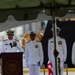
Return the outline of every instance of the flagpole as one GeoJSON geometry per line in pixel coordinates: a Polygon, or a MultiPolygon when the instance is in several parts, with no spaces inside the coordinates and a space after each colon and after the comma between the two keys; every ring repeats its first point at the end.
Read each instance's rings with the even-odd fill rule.
{"type": "MultiPolygon", "coordinates": [[[[56,24],[55,18],[55,14],[54,16],[55,11],[52,15],[52,23],[53,29],[53,33],[54,45],[54,50],[56,53],[57,49],[57,44],[56,46],[57,42],[56,37],[57,36],[56,31],[56,26],[55,22],[56,24]]],[[[56,75],[58,75],[57,62],[57,57],[54,53],[55,59],[55,71],[56,75]]]]}

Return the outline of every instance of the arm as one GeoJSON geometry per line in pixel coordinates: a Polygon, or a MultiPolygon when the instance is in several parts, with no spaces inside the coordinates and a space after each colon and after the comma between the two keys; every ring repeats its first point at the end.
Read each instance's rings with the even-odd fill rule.
{"type": "Polygon", "coordinates": [[[74,60],[75,62],[75,57],[74,59],[75,55],[74,52],[75,54],[75,43],[73,43],[72,50],[72,58],[71,56],[72,60],[72,64],[74,65],[75,63],[74,60]]]}
{"type": "Polygon", "coordinates": [[[40,46],[39,44],[40,48],[39,52],[40,50],[39,54],[40,52],[40,63],[42,66],[44,58],[43,51],[42,44],[40,42],[40,46]]]}
{"type": "Polygon", "coordinates": [[[24,54],[25,58],[26,66],[28,66],[28,54],[27,43],[26,45],[24,54]]]}
{"type": "Polygon", "coordinates": [[[51,50],[50,45],[50,41],[48,41],[48,59],[50,63],[50,48],[51,50]]]}
{"type": "Polygon", "coordinates": [[[1,53],[5,52],[4,43],[5,42],[2,42],[0,52],[1,53]]]}
{"type": "Polygon", "coordinates": [[[67,57],[67,47],[65,39],[63,41],[63,53],[64,57],[63,55],[64,59],[64,63],[66,61],[67,57]]]}

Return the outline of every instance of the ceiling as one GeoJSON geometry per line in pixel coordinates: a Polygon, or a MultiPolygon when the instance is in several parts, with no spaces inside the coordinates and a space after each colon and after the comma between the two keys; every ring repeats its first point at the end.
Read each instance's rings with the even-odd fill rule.
{"type": "MultiPolygon", "coordinates": [[[[53,16],[53,15],[57,17],[62,17],[65,16],[67,14],[68,10],[73,10],[73,14],[75,10],[75,0],[0,0],[0,26],[1,26],[0,29],[5,30],[3,29],[4,28],[4,26],[1,26],[3,24],[4,25],[4,23],[6,23],[7,19],[10,18],[8,16],[13,15],[14,18],[16,21],[28,21],[29,22],[31,20],[31,21],[37,19],[40,12],[41,14],[44,14],[47,15],[48,17],[53,16]],[[3,27],[2,29],[1,27],[3,27]]],[[[12,25],[4,29],[10,28],[10,27],[13,27],[12,25]]],[[[9,25],[12,23],[10,22],[9,25]]],[[[43,18],[40,18],[43,19],[43,18]]],[[[49,18],[48,19],[49,19],[49,18]]],[[[39,20],[40,21],[40,20],[39,20]]]]}
{"type": "Polygon", "coordinates": [[[13,15],[16,20],[20,21],[27,20],[31,20],[37,18],[38,14],[38,13],[42,12],[45,13],[45,14],[50,16],[50,15],[54,14],[56,16],[64,16],[68,11],[68,9],[73,9],[74,11],[75,7],[75,0],[0,0],[0,22],[2,22],[6,21],[8,16],[11,15],[13,15]]]}

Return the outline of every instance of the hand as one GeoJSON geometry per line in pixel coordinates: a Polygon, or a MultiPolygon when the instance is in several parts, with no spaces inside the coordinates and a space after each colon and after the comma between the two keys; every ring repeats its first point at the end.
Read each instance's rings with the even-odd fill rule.
{"type": "Polygon", "coordinates": [[[60,69],[63,70],[65,68],[62,66],[60,66],[60,69]]]}
{"type": "Polygon", "coordinates": [[[44,65],[42,64],[44,63],[40,61],[40,66],[44,65]]]}
{"type": "Polygon", "coordinates": [[[40,66],[40,60],[38,63],[38,66],[40,66]]]}
{"type": "Polygon", "coordinates": [[[13,45],[15,48],[17,45],[17,44],[14,40],[13,45]]]}

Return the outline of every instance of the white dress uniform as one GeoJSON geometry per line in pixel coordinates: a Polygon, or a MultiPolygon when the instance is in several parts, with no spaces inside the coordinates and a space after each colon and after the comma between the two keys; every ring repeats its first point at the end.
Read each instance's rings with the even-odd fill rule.
{"type": "Polygon", "coordinates": [[[72,63],[75,67],[75,43],[74,41],[72,48],[72,63]]]}
{"type": "Polygon", "coordinates": [[[18,40],[12,39],[13,40],[6,39],[8,40],[5,40],[2,42],[1,49],[0,53],[9,52],[21,52],[22,48],[18,40]],[[16,42],[17,44],[17,46],[13,46],[13,42],[16,42]],[[11,46],[12,43],[12,48],[11,46]]]}
{"type": "MultiPolygon", "coordinates": [[[[67,55],[67,48],[65,39],[61,38],[58,36],[56,37],[58,42],[57,41],[59,55],[58,56],[57,58],[60,58],[61,63],[60,61],[60,63],[61,73],[63,73],[64,63],[66,61],[67,55]]],[[[55,73],[55,63],[54,50],[54,39],[52,37],[50,40],[49,38],[48,45],[48,53],[49,61],[52,62],[53,68],[53,75],[57,75],[55,73]]],[[[61,75],[62,75],[63,74],[61,74],[61,75]]]]}
{"type": "Polygon", "coordinates": [[[34,40],[35,41],[31,41],[26,44],[25,53],[24,52],[25,56],[26,66],[29,67],[30,75],[39,75],[40,70],[40,66],[38,64],[39,61],[41,66],[43,63],[43,52],[41,43],[34,40]]]}

